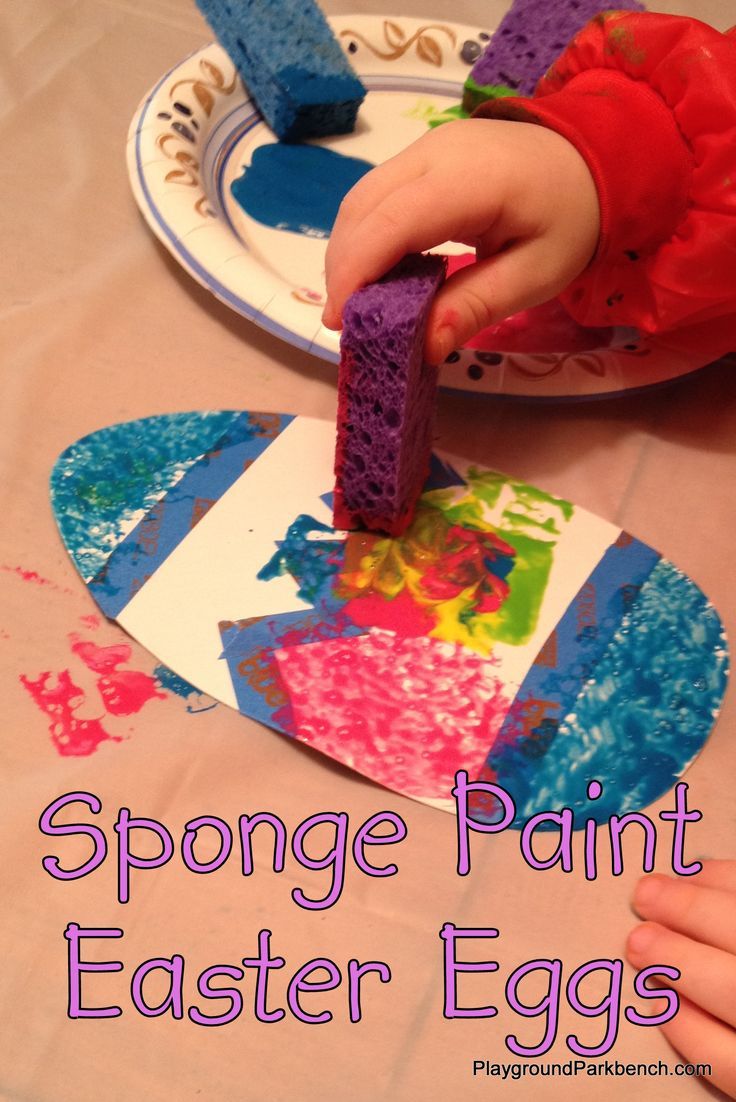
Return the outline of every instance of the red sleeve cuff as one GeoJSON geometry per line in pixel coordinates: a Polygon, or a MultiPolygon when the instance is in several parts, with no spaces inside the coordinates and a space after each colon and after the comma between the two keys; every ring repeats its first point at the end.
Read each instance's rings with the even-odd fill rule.
{"type": "Polygon", "coordinates": [[[601,235],[595,261],[606,259],[616,262],[634,253],[638,257],[652,252],[671,237],[686,211],[692,168],[692,156],[669,107],[649,85],[612,69],[590,69],[575,76],[560,90],[532,99],[508,98],[488,102],[477,109],[475,116],[534,122],[555,130],[572,143],[586,160],[595,182],[600,203],[601,235]]]}

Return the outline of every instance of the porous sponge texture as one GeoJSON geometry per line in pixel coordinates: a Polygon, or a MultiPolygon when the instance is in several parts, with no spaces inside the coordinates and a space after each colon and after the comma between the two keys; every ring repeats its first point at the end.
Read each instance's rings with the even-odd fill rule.
{"type": "MultiPolygon", "coordinates": [[[[538,82],[574,36],[591,18],[610,8],[632,11],[645,10],[644,5],[635,0],[574,0],[515,0],[494,34],[486,49],[473,66],[463,100],[463,108],[471,112],[481,101],[478,95],[479,86],[504,86],[504,94],[532,95],[538,82]]],[[[494,98],[492,90],[484,98],[494,98]]]]}
{"type": "Polygon", "coordinates": [[[272,130],[281,140],[292,141],[350,132],[354,127],[358,109],[365,95],[365,88],[355,74],[319,8],[312,0],[203,0],[196,0],[200,9],[237,68],[249,92],[272,130]]]}
{"type": "Polygon", "coordinates": [[[423,349],[426,321],[432,301],[444,278],[446,264],[442,257],[415,255],[406,258],[381,280],[354,293],[344,308],[338,395],[337,443],[335,469],[334,523],[337,528],[367,528],[398,536],[409,524],[429,470],[438,377],[438,369],[423,363],[423,349]]]}

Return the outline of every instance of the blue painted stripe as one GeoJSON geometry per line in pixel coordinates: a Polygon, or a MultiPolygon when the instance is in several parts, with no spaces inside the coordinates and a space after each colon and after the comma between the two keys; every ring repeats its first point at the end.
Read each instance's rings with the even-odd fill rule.
{"type": "Polygon", "coordinates": [[[242,413],[211,450],[195,463],[178,483],[150,508],[146,515],[114,551],[103,568],[89,584],[90,592],[106,616],[117,617],[135,594],[168,557],[207,511],[241,475],[246,467],[263,453],[275,437],[294,419],[291,415],[268,415],[268,421],[259,420],[259,414],[242,413]]]}
{"type": "Polygon", "coordinates": [[[669,790],[690,764],[710,734],[726,688],[729,650],[719,615],[696,585],[669,562],[660,558],[639,591],[592,674],[547,746],[522,741],[501,747],[488,759],[499,784],[512,794],[516,804],[517,828],[538,811],[571,807],[579,830],[587,817],[604,824],[612,815],[641,810],[669,790]],[[594,778],[604,787],[600,797],[590,801],[586,786],[594,778]],[[530,745],[538,752],[527,756],[530,745]]]}
{"type": "Polygon", "coordinates": [[[528,761],[542,757],[555,737],[561,722],[571,709],[587,681],[593,676],[602,657],[660,557],[656,551],[624,532],[609,548],[569,606],[540,652],[520,688],[487,760],[488,767],[495,770],[499,759],[510,747],[514,747],[528,761]]]}

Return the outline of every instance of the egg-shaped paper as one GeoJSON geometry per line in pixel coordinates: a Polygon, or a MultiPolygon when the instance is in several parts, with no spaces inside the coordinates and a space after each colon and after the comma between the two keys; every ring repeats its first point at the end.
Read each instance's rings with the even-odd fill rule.
{"type": "Polygon", "coordinates": [[[498,783],[514,798],[519,824],[539,811],[567,806],[598,819],[643,808],[669,789],[703,747],[717,716],[727,679],[727,646],[720,617],[694,582],[654,550],[618,527],[554,495],[499,472],[449,463],[436,456],[412,526],[401,538],[333,530],[331,522],[335,425],[309,418],[259,412],[211,412],[157,416],[105,428],[68,447],[56,464],[51,478],[54,510],[65,545],[99,607],[182,678],[244,714],[307,744],[393,790],[448,810],[455,771],[498,783]],[[603,795],[591,807],[585,793],[592,778],[603,784],[603,795]]]}

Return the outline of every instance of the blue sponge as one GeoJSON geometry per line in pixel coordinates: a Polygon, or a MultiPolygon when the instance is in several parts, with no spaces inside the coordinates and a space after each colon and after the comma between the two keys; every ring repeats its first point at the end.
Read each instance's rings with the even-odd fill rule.
{"type": "Polygon", "coordinates": [[[248,90],[272,130],[282,140],[295,141],[351,131],[366,90],[353,71],[318,6],[309,0],[196,0],[200,9],[236,66],[248,90]]]}

